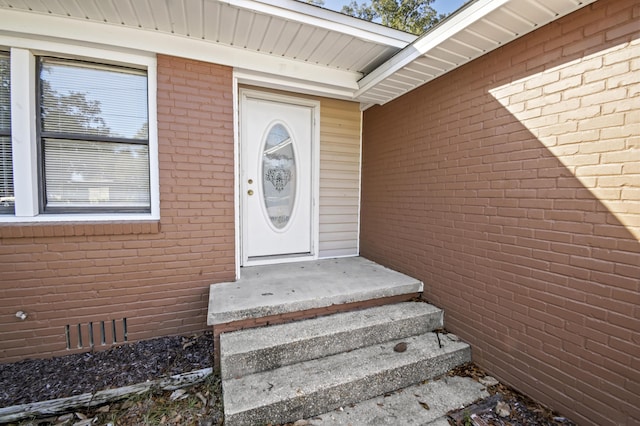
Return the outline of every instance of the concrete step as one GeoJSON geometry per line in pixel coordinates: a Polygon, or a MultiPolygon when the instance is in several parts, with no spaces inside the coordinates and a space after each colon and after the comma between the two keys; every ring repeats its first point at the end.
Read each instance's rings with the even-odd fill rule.
{"type": "Polygon", "coordinates": [[[448,412],[470,405],[476,401],[490,396],[485,386],[471,378],[455,376],[451,377],[445,375],[438,379],[415,385],[352,405],[344,406],[342,410],[334,410],[307,419],[310,426],[359,426],[382,425],[427,425],[434,426],[438,425],[449,426],[446,416],[448,412]]]}
{"type": "Polygon", "coordinates": [[[471,356],[470,347],[452,335],[440,335],[441,347],[434,332],[374,345],[322,358],[299,363],[234,379],[223,380],[223,392],[226,426],[240,425],[279,424],[307,418],[409,386],[440,375],[458,365],[470,361],[471,356]],[[407,342],[407,349],[403,352],[394,352],[394,346],[401,342],[407,342]]]}
{"type": "Polygon", "coordinates": [[[361,257],[342,258],[248,267],[243,268],[240,280],[233,282],[212,284],[210,288],[207,324],[212,326],[246,320],[352,303],[405,295],[414,295],[423,291],[423,285],[421,281],[384,267],[361,257]]]}
{"type": "Polygon", "coordinates": [[[221,356],[221,375],[223,379],[238,377],[327,356],[397,339],[427,333],[443,326],[443,315],[441,310],[429,304],[418,302],[407,302],[392,305],[388,305],[307,320],[222,334],[220,338],[221,356]]]}

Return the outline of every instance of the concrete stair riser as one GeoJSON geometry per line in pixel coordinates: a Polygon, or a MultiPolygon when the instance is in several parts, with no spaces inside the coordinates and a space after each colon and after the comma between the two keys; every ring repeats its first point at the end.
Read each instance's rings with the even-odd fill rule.
{"type": "Polygon", "coordinates": [[[362,401],[386,393],[438,376],[458,365],[470,361],[470,349],[468,345],[455,339],[452,335],[440,336],[444,347],[439,348],[435,334],[429,333],[401,340],[409,343],[406,352],[397,353],[392,350],[398,340],[285,367],[236,379],[223,381],[226,426],[277,423],[285,423],[327,412],[339,407],[362,401]]]}
{"type": "Polygon", "coordinates": [[[284,366],[332,355],[388,341],[426,333],[442,327],[443,322],[442,311],[428,304],[416,302],[408,302],[394,305],[383,306],[360,311],[345,313],[303,321],[256,329],[245,330],[221,335],[221,374],[223,379],[227,379],[270,370],[284,366]]]}

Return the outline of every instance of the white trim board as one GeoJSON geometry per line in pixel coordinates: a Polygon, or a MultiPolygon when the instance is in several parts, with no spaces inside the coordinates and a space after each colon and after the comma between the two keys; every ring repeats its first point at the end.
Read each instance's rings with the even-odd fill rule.
{"type": "Polygon", "coordinates": [[[160,199],[157,124],[157,64],[155,56],[137,55],[110,50],[105,50],[50,41],[5,37],[0,34],[0,45],[11,46],[11,91],[13,164],[17,165],[14,169],[15,215],[0,215],[0,222],[17,223],[67,222],[72,221],[86,222],[91,221],[144,221],[160,219],[160,199]],[[40,214],[38,203],[38,184],[36,114],[36,81],[35,54],[50,55],[137,67],[145,70],[147,75],[147,95],[149,130],[149,149],[150,213],[112,214],[40,214]]]}

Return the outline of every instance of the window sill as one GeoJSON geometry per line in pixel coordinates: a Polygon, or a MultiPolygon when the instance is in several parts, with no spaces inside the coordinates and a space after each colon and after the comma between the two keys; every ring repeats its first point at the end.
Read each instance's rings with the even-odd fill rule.
{"type": "Polygon", "coordinates": [[[6,217],[0,217],[0,238],[22,238],[47,237],[124,235],[137,234],[155,234],[160,232],[160,220],[147,215],[143,217],[139,215],[123,216],[99,216],[79,215],[75,217],[69,215],[53,217],[45,215],[31,218],[10,216],[6,217]]]}

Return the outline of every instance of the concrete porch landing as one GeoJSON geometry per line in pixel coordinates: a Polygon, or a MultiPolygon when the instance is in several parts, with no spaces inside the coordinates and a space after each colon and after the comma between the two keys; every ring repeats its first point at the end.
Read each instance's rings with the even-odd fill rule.
{"type": "Polygon", "coordinates": [[[255,318],[259,318],[331,306],[423,292],[422,282],[395,271],[389,269],[361,257],[351,257],[294,263],[248,267],[242,268],[241,277],[238,281],[210,285],[207,324],[212,326],[255,318]]]}

